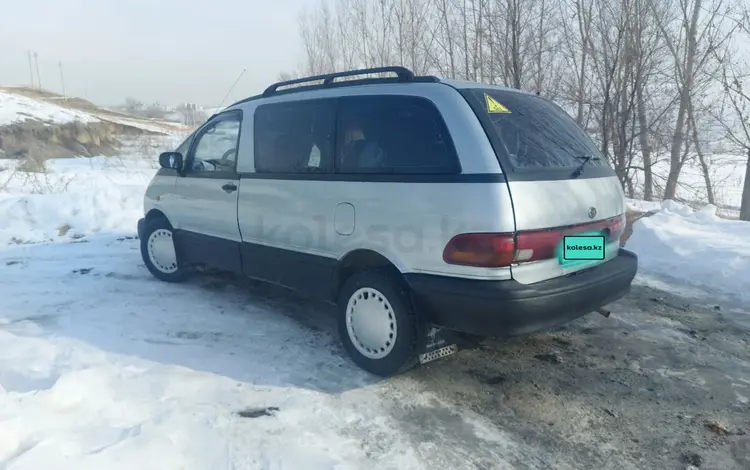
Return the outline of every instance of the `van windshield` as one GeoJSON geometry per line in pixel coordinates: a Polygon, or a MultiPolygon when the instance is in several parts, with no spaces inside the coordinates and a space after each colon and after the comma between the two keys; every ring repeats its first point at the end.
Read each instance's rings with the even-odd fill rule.
{"type": "Polygon", "coordinates": [[[469,93],[474,101],[473,106],[477,112],[483,113],[492,125],[485,125],[486,132],[495,134],[491,136],[496,152],[503,152],[513,169],[574,168],[585,162],[585,157],[590,157],[588,165],[607,165],[601,153],[594,143],[565,111],[545,99],[532,95],[510,91],[491,89],[473,89],[469,93]]]}

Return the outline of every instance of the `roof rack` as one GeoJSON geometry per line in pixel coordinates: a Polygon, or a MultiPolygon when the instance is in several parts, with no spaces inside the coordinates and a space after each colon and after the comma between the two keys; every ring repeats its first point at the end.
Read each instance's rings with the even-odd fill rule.
{"type": "Polygon", "coordinates": [[[360,85],[363,84],[397,82],[403,83],[410,82],[440,82],[439,78],[432,76],[417,76],[410,70],[402,66],[387,66],[383,67],[360,69],[306,77],[285,81],[275,83],[266,88],[262,95],[264,98],[280,92],[290,92],[308,90],[312,88],[327,88],[335,86],[360,85]],[[369,78],[365,78],[357,80],[351,80],[343,82],[334,82],[338,78],[369,74],[384,73],[388,72],[395,73],[397,77],[369,78]],[[284,86],[295,85],[310,82],[317,82],[322,80],[322,83],[316,83],[279,91],[278,88],[284,86]]]}

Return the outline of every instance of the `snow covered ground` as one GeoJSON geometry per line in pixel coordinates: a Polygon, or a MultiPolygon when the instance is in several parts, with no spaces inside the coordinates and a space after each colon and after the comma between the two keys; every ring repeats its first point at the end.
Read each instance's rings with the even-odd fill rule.
{"type": "MultiPolygon", "coordinates": [[[[142,194],[154,169],[139,160],[63,159],[51,162],[48,192],[30,195],[22,180],[14,179],[0,196],[0,299],[0,464],[3,470],[46,469],[318,469],[347,468],[424,469],[413,446],[381,408],[385,396],[393,397],[388,383],[378,383],[330,349],[336,343],[329,333],[312,330],[278,313],[278,308],[249,300],[247,292],[228,285],[212,284],[205,290],[192,285],[170,285],[154,281],[141,262],[134,226],[142,211],[142,194]]],[[[468,412],[458,418],[490,442],[500,438],[487,432],[482,418],[468,412]]],[[[403,403],[435,399],[425,394],[403,397],[403,403]]],[[[503,441],[503,446],[512,449],[512,441],[503,441]]]]}
{"type": "MultiPolygon", "coordinates": [[[[156,170],[156,161],[138,156],[143,141],[129,143],[124,150],[125,156],[121,158],[115,157],[61,159],[47,160],[47,173],[28,173],[15,170],[14,161],[0,161],[0,185],[0,246],[10,243],[37,243],[45,241],[63,241],[87,235],[110,232],[123,233],[132,232],[135,221],[142,216],[142,199],[145,189],[156,170]]],[[[183,136],[154,138],[155,147],[150,153],[157,154],[160,149],[175,148],[183,136]]]]}
{"type": "Polygon", "coordinates": [[[138,242],[134,240],[102,235],[84,243],[12,248],[0,253],[2,276],[0,320],[0,462],[5,470],[46,469],[181,469],[278,468],[299,469],[364,468],[368,449],[360,447],[364,437],[379,438],[387,449],[384,468],[420,468],[387,421],[379,418],[379,396],[370,389],[364,373],[329,353],[327,337],[321,338],[269,308],[248,305],[246,293],[219,287],[209,294],[195,286],[174,286],[155,283],[139,262],[138,242]],[[241,411],[259,414],[254,419],[238,416],[241,411]],[[326,384],[335,389],[320,390],[326,384]]]}
{"type": "Polygon", "coordinates": [[[86,123],[91,122],[96,122],[99,120],[89,114],[63,107],[58,105],[37,100],[18,94],[0,91],[0,126],[4,126],[29,120],[34,120],[52,124],[64,124],[69,122],[78,121],[86,123]]]}
{"type": "MultiPolygon", "coordinates": [[[[263,290],[249,291],[216,277],[173,286],[154,280],[142,265],[134,229],[142,211],[142,194],[155,168],[153,159],[122,158],[50,160],[49,174],[24,174],[7,165],[0,173],[0,415],[0,468],[4,470],[109,469],[314,469],[377,468],[381,469],[459,468],[472,459],[470,449],[491,457],[491,468],[510,468],[518,460],[533,468],[547,468],[557,457],[491,424],[488,417],[469,408],[459,410],[441,402],[438,390],[428,392],[409,376],[378,383],[344,359],[332,334],[306,322],[316,310],[302,302],[285,309],[278,301],[264,301],[263,290]],[[414,440],[415,431],[424,433],[435,416],[452,427],[433,429],[424,442],[414,440]],[[411,429],[398,416],[411,415],[411,429]]],[[[627,246],[640,255],[639,283],[688,287],[750,303],[750,223],[718,219],[710,208],[696,212],[673,201],[656,205],[630,200],[632,206],[661,209],[657,215],[639,221],[627,246]]],[[[740,398],[749,393],[737,387],[740,398]]]]}
{"type": "Polygon", "coordinates": [[[643,210],[660,210],[656,215],[638,220],[627,246],[639,255],[639,282],[662,285],[666,280],[687,294],[686,286],[703,292],[731,297],[750,306],[750,223],[734,220],[727,220],[716,216],[716,207],[708,205],[695,212],[690,207],[671,201],[660,203],[651,203],[643,201],[628,201],[632,207],[643,210]]]}

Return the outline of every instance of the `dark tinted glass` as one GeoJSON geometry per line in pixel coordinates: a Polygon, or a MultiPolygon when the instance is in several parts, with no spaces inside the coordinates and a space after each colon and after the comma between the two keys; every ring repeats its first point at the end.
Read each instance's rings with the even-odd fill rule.
{"type": "Polygon", "coordinates": [[[256,109],[254,117],[255,167],[257,172],[272,173],[320,173],[331,172],[333,167],[333,136],[335,120],[335,100],[322,99],[262,105],[256,109]]]}
{"type": "Polygon", "coordinates": [[[460,169],[454,146],[444,121],[433,103],[424,98],[398,95],[344,97],[340,99],[337,127],[336,156],[336,171],[340,173],[357,173],[392,174],[397,173],[420,174],[442,174],[459,173],[460,169]]]}
{"type": "MultiPolygon", "coordinates": [[[[494,132],[504,148],[495,150],[505,152],[510,164],[517,169],[563,168],[576,167],[582,163],[582,157],[602,157],[600,151],[589,137],[565,111],[545,99],[536,96],[509,91],[485,90],[474,90],[473,93],[478,105],[490,120],[492,125],[488,132],[494,132]]],[[[590,160],[589,165],[601,165],[606,164],[603,159],[599,161],[590,160]]]]}

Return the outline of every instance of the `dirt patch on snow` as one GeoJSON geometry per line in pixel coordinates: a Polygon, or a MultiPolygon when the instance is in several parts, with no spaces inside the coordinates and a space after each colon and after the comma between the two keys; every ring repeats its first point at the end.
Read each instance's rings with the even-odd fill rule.
{"type": "MultiPolygon", "coordinates": [[[[486,340],[477,347],[414,369],[403,375],[372,384],[388,414],[386,420],[398,423],[394,432],[407,437],[425,468],[493,469],[498,468],[539,469],[684,469],[747,470],[750,466],[750,323],[735,305],[717,305],[718,299],[705,299],[703,303],[637,284],[628,296],[609,306],[612,312],[609,319],[593,313],[553,331],[504,341],[486,340]]],[[[330,338],[329,349],[338,362],[344,358],[330,310],[291,296],[288,292],[251,281],[237,280],[235,285],[246,303],[268,305],[282,314],[295,318],[318,340],[330,338]]],[[[316,386],[326,390],[335,381],[346,381],[348,372],[321,366],[316,386]]],[[[211,283],[212,276],[206,275],[196,282],[203,287],[211,283]]],[[[222,277],[223,289],[234,283],[222,277]]]]}
{"type": "MultiPolygon", "coordinates": [[[[701,469],[735,470],[750,469],[750,327],[726,315],[719,305],[703,305],[648,287],[634,286],[632,294],[613,305],[610,320],[593,313],[556,331],[505,342],[486,341],[479,349],[464,351],[448,359],[417,369],[411,375],[427,390],[437,392],[442,401],[484,417],[530,446],[546,450],[540,467],[585,469],[628,468],[683,469],[698,462],[701,469]]],[[[519,468],[537,468],[538,455],[513,462],[519,468]]]]}
{"type": "Polygon", "coordinates": [[[130,136],[140,135],[148,132],[131,127],[108,122],[83,123],[79,122],[52,125],[34,121],[26,122],[0,127],[0,157],[19,159],[32,158],[36,159],[63,158],[77,156],[90,156],[101,155],[108,156],[117,155],[121,145],[120,138],[124,136],[130,136]]]}

